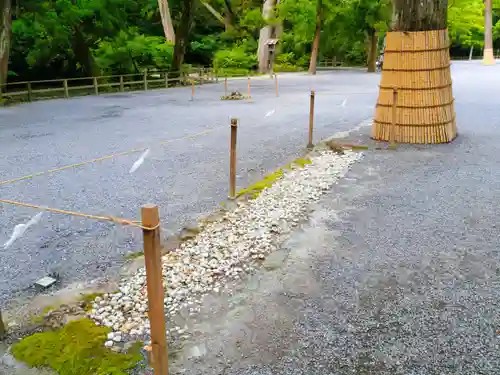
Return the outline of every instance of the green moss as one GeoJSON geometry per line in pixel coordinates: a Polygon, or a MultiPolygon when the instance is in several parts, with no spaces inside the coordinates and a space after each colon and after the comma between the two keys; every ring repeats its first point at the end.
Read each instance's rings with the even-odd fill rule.
{"type": "Polygon", "coordinates": [[[312,161],[310,159],[304,158],[299,158],[292,162],[292,164],[296,165],[302,168],[303,168],[307,165],[312,164],[312,161]]]}
{"type": "Polygon", "coordinates": [[[136,345],[126,354],[115,353],[103,346],[110,329],[104,327],[96,326],[90,319],[81,319],[69,323],[63,328],[59,330],[40,333],[27,337],[12,346],[12,353],[17,360],[24,362],[31,367],[47,367],[54,370],[60,375],[126,375],[130,369],[134,368],[142,358],[139,350],[140,344],[136,345]]]}
{"type": "Polygon", "coordinates": [[[144,255],[143,251],[136,251],[138,252],[133,252],[126,255],[124,256],[125,260],[133,260],[138,258],[144,255]]]}

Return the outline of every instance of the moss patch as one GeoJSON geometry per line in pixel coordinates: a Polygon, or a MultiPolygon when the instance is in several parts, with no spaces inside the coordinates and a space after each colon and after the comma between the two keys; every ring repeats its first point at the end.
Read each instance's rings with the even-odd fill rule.
{"type": "Polygon", "coordinates": [[[133,252],[125,255],[124,258],[126,260],[133,260],[138,258],[144,255],[143,251],[136,251],[138,252],[133,252]]]}
{"type": "Polygon", "coordinates": [[[69,323],[63,328],[59,330],[40,333],[27,337],[12,346],[12,354],[18,360],[24,362],[31,367],[47,367],[54,370],[60,375],[126,375],[130,369],[134,368],[142,358],[139,351],[140,343],[126,354],[116,353],[104,347],[104,343],[110,330],[109,328],[97,326],[89,319],[81,319],[69,323]]]}
{"type": "Polygon", "coordinates": [[[236,195],[237,197],[246,196],[252,199],[257,198],[263,190],[271,187],[277,180],[281,179],[284,174],[284,171],[293,169],[293,166],[303,168],[307,165],[312,163],[311,159],[304,158],[300,158],[295,160],[291,163],[280,169],[270,174],[265,176],[263,180],[257,182],[244,189],[240,190],[236,195]]]}

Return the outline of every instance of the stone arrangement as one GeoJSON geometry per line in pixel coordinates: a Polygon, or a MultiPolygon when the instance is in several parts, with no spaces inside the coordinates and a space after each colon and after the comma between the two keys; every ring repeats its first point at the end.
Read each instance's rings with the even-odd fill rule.
{"type": "MultiPolygon", "coordinates": [[[[277,249],[291,230],[306,218],[309,204],[317,200],[334,184],[347,173],[351,165],[361,158],[362,154],[347,150],[342,154],[327,150],[321,150],[311,157],[312,164],[287,170],[282,177],[253,200],[238,202],[236,208],[228,212],[218,220],[209,224],[193,239],[186,241],[175,251],[162,257],[165,292],[164,304],[167,315],[173,316],[179,312],[190,315],[196,314],[200,307],[202,297],[208,293],[218,294],[223,288],[227,281],[237,279],[249,271],[270,253],[277,249]]],[[[143,340],[147,341],[150,335],[150,325],[147,314],[148,308],[145,269],[140,269],[134,276],[121,282],[118,292],[97,297],[94,301],[89,316],[96,324],[109,326],[113,331],[104,345],[117,348],[117,343],[143,340]]],[[[167,333],[174,331],[179,334],[184,333],[181,327],[169,327],[167,333]]]]}

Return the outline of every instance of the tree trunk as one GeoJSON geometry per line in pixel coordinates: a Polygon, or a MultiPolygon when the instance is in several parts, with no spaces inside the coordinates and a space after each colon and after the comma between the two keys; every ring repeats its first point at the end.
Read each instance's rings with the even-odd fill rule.
{"type": "Polygon", "coordinates": [[[376,70],[377,49],[378,43],[378,39],[375,30],[371,30],[369,34],[369,47],[367,63],[367,71],[370,72],[375,72],[376,70]]]}
{"type": "Polygon", "coordinates": [[[447,26],[447,18],[448,0],[394,0],[394,9],[392,31],[423,31],[445,29],[447,26]]]}
{"type": "Polygon", "coordinates": [[[322,0],[317,0],[316,17],[316,23],[314,39],[313,41],[309,69],[309,73],[315,75],[316,73],[316,69],[319,50],[322,18],[322,0]]]}
{"type": "Polygon", "coordinates": [[[79,26],[73,26],[73,51],[76,58],[82,67],[85,73],[89,76],[96,77],[100,76],[100,69],[95,60],[91,50],[79,26]]]}
{"type": "Polygon", "coordinates": [[[230,0],[224,0],[225,10],[224,16],[225,22],[225,26],[226,32],[234,27],[234,14],[231,7],[230,0]]]}
{"type": "Polygon", "coordinates": [[[492,0],[484,0],[485,12],[485,19],[484,42],[484,47],[483,64],[488,65],[495,64],[495,60],[493,54],[492,31],[492,0]]]}
{"type": "Polygon", "coordinates": [[[12,8],[11,0],[0,0],[0,92],[4,91],[3,90],[3,84],[7,83],[8,68],[11,34],[11,28],[12,18],[11,14],[12,8]]]}
{"type": "Polygon", "coordinates": [[[166,40],[171,43],[175,43],[175,34],[170,13],[169,7],[168,0],[158,0],[159,8],[160,13],[163,27],[166,40]]]}
{"type": "Polygon", "coordinates": [[[191,27],[193,15],[193,0],[183,0],[182,12],[181,15],[179,25],[176,31],[176,37],[173,56],[171,69],[172,73],[172,77],[176,77],[180,76],[188,41],[189,41],[189,35],[191,27]]]}
{"type": "MultiPolygon", "coordinates": [[[[259,70],[262,74],[268,72],[269,47],[267,43],[271,36],[272,26],[266,24],[260,31],[258,49],[259,70]]],[[[273,10],[276,5],[276,0],[265,0],[263,5],[262,12],[262,16],[264,20],[271,18],[273,14],[273,10]]]]}

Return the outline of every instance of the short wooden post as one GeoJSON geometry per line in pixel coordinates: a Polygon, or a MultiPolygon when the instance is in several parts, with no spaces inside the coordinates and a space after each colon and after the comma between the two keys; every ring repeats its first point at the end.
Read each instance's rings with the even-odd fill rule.
{"type": "Polygon", "coordinates": [[[280,96],[279,95],[278,84],[278,79],[277,74],[274,75],[275,79],[275,89],[276,97],[280,96]]]}
{"type": "Polygon", "coordinates": [[[32,102],[32,87],[30,82],[28,82],[27,85],[28,97],[28,101],[31,102],[32,102]]]}
{"type": "Polygon", "coordinates": [[[165,80],[165,88],[168,88],[168,82],[169,76],[169,72],[165,72],[165,78],[164,76],[165,80]]]}
{"type": "Polygon", "coordinates": [[[1,339],[6,336],[6,331],[5,326],[2,317],[1,309],[0,311],[0,339],[1,339]]]}
{"type": "Polygon", "coordinates": [[[144,72],[143,79],[144,85],[144,89],[145,91],[148,90],[147,74],[147,70],[145,71],[144,72]]]}
{"type": "Polygon", "coordinates": [[[313,89],[310,94],[310,105],[309,122],[309,126],[308,143],[307,147],[312,149],[313,145],[313,130],[314,118],[315,92],[313,89]]]}
{"type": "Polygon", "coordinates": [[[248,77],[247,82],[247,96],[248,102],[251,102],[251,81],[250,77],[248,77]]]}
{"type": "Polygon", "coordinates": [[[150,325],[151,329],[151,343],[153,359],[152,363],[155,375],[168,375],[168,361],[164,304],[164,294],[161,258],[160,223],[158,207],[155,205],[146,205],[141,208],[142,226],[152,229],[143,229],[144,249],[148,300],[150,325]]]}
{"type": "Polygon", "coordinates": [[[230,150],[230,191],[229,198],[234,199],[236,195],[236,158],[237,136],[237,126],[238,120],[232,117],[231,122],[230,150]]]}
{"type": "Polygon", "coordinates": [[[93,77],[93,81],[94,93],[95,95],[99,95],[99,89],[97,77],[93,77]]]}
{"type": "Polygon", "coordinates": [[[67,79],[65,79],[63,80],[64,96],[65,98],[69,98],[69,94],[68,83],[67,79]]]}
{"type": "Polygon", "coordinates": [[[195,84],[194,79],[191,79],[191,92],[192,96],[191,100],[194,100],[195,90],[195,84]]]}
{"type": "Polygon", "coordinates": [[[120,75],[120,82],[119,80],[120,84],[120,92],[124,92],[124,79],[122,75],[120,75]]]}
{"type": "Polygon", "coordinates": [[[224,84],[225,92],[225,96],[229,95],[228,94],[228,85],[227,76],[225,76],[224,84]]]}
{"type": "Polygon", "coordinates": [[[390,133],[389,142],[391,147],[395,146],[396,138],[396,130],[397,110],[397,103],[398,93],[396,88],[393,88],[393,93],[392,114],[392,119],[390,133]]]}

